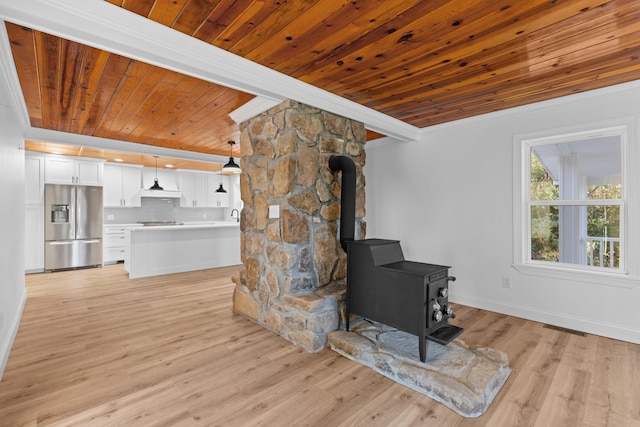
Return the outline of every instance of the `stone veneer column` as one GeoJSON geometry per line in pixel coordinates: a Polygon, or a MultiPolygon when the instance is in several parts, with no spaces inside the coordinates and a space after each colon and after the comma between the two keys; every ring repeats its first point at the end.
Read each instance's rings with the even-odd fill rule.
{"type": "Polygon", "coordinates": [[[362,169],[365,162],[364,144],[367,136],[363,124],[293,101],[285,102],[240,125],[242,158],[241,193],[244,206],[241,215],[241,249],[243,265],[239,277],[233,278],[236,284],[233,303],[234,311],[250,318],[308,351],[315,352],[327,346],[327,334],[340,326],[346,270],[346,255],[339,244],[340,190],[340,173],[335,177],[328,167],[328,159],[335,154],[351,156],[357,168],[356,239],[364,237],[365,196],[362,169]],[[269,206],[279,206],[280,218],[269,218],[269,206]]]}

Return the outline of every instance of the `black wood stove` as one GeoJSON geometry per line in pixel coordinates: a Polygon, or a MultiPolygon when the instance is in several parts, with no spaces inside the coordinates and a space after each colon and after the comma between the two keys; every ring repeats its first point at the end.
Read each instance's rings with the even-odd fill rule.
{"type": "Polygon", "coordinates": [[[425,362],[426,356],[427,339],[446,345],[462,333],[462,328],[448,324],[448,319],[456,317],[448,301],[448,284],[456,278],[448,275],[448,266],[421,263],[405,260],[399,240],[376,239],[354,240],[355,228],[355,165],[350,158],[343,156],[332,156],[329,161],[329,166],[332,171],[342,171],[340,238],[342,247],[347,253],[346,327],[349,331],[349,321],[351,313],[356,314],[418,336],[420,361],[425,362]]]}
{"type": "Polygon", "coordinates": [[[447,323],[448,319],[456,316],[448,302],[448,283],[456,279],[448,274],[449,267],[445,266],[405,261],[399,241],[380,239],[367,239],[348,242],[347,269],[347,330],[349,330],[349,314],[354,313],[418,336],[420,361],[424,362],[426,358],[426,340],[430,340],[446,345],[463,332],[463,329],[447,323]]]}

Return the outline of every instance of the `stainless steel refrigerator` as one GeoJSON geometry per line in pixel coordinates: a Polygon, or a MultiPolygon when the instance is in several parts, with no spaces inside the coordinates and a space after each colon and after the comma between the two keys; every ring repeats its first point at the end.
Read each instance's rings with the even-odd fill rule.
{"type": "Polygon", "coordinates": [[[45,271],[102,265],[103,199],[102,187],[94,186],[45,184],[45,271]]]}

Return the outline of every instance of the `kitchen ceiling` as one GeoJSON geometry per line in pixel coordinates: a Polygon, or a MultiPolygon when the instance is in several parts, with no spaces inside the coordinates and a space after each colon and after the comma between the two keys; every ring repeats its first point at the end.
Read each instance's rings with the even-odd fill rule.
{"type": "MultiPolygon", "coordinates": [[[[125,14],[133,13],[403,122],[420,128],[639,79],[640,75],[640,3],[636,0],[532,0],[528,1],[464,0],[387,0],[373,1],[299,0],[295,1],[181,0],[107,0],[125,14]]],[[[229,156],[227,141],[239,139],[238,125],[227,115],[255,97],[251,94],[192,77],[29,28],[7,22],[6,26],[31,126],[48,129],[170,148],[229,156]]],[[[369,138],[380,136],[372,131],[369,138]]]]}
{"type": "Polygon", "coordinates": [[[58,154],[67,156],[78,157],[85,157],[103,159],[109,162],[118,163],[134,164],[152,168],[166,168],[195,170],[199,170],[213,172],[217,172],[221,170],[223,165],[220,163],[214,163],[201,161],[197,161],[165,156],[157,156],[146,154],[139,152],[123,152],[69,144],[31,141],[25,141],[25,150],[37,152],[58,154]]]}

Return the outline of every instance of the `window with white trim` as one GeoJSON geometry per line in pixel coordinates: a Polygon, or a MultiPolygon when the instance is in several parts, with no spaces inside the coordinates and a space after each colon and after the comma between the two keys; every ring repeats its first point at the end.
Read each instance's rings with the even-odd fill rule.
{"type": "Polygon", "coordinates": [[[516,137],[517,148],[514,158],[514,181],[521,185],[514,185],[514,265],[520,272],[623,286],[633,286],[637,280],[638,262],[633,258],[638,252],[638,173],[632,172],[640,167],[638,163],[635,137],[635,120],[624,124],[555,134],[516,137]]]}

